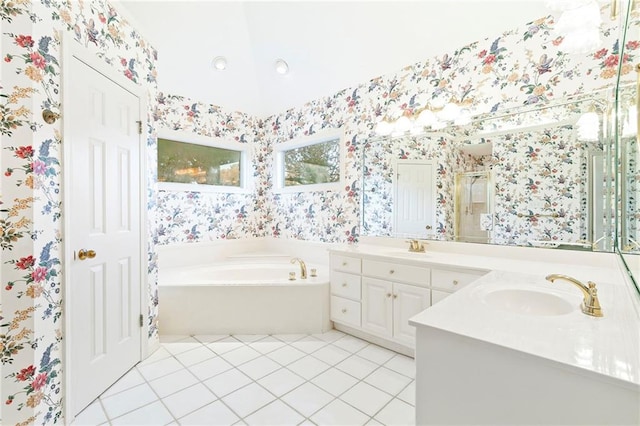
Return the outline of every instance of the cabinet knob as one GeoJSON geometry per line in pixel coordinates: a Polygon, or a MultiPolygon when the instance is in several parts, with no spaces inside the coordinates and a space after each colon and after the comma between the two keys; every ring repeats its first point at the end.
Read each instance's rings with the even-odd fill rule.
{"type": "Polygon", "coordinates": [[[390,274],[394,274],[395,272],[392,268],[389,272],[390,274]]]}
{"type": "Polygon", "coordinates": [[[343,282],[342,285],[342,287],[347,287],[347,283],[345,282],[343,282]]]}
{"type": "Polygon", "coordinates": [[[343,261],[342,264],[342,266],[347,266],[347,262],[345,261],[343,261]]]}
{"type": "Polygon", "coordinates": [[[459,281],[457,280],[453,280],[453,285],[458,285],[459,283],[459,281]]]}
{"type": "Polygon", "coordinates": [[[343,315],[345,313],[347,313],[347,309],[345,308],[343,308],[342,311],[343,315]]]}
{"type": "Polygon", "coordinates": [[[391,298],[392,294],[391,293],[387,293],[386,296],[387,298],[391,298]]]}
{"type": "Polygon", "coordinates": [[[393,297],[395,299],[397,299],[398,295],[396,294],[394,294],[393,297]]]}

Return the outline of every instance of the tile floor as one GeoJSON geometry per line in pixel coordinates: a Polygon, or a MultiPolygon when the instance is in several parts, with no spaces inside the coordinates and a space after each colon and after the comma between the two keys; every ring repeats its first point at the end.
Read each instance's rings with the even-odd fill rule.
{"type": "Polygon", "coordinates": [[[415,385],[415,367],[413,359],[332,329],[329,333],[314,335],[266,335],[161,336],[161,348],[131,370],[77,417],[73,425],[232,425],[236,424],[263,425],[414,425],[415,385]]]}

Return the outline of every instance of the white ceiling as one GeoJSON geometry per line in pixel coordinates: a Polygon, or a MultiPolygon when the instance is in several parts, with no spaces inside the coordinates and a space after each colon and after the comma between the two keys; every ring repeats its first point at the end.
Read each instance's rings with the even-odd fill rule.
{"type": "Polygon", "coordinates": [[[113,3],[158,51],[158,86],[161,91],[221,106],[230,111],[240,111],[261,117],[277,113],[400,69],[433,56],[450,52],[471,42],[495,36],[550,13],[543,0],[447,0],[396,1],[191,1],[121,0],[113,3]],[[229,66],[223,71],[214,70],[210,64],[215,56],[226,56],[229,66]],[[276,74],[274,64],[277,58],[286,59],[291,70],[285,75],[276,74]]]}

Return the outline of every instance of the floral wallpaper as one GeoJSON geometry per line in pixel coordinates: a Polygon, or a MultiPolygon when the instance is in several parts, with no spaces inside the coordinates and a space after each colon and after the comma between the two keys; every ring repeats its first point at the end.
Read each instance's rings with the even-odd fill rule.
{"type": "Polygon", "coordinates": [[[566,125],[561,127],[546,128],[541,130],[510,133],[493,141],[493,154],[494,158],[493,173],[495,185],[495,217],[492,243],[503,244],[528,245],[532,241],[558,241],[573,242],[586,239],[586,180],[581,172],[586,168],[586,156],[585,143],[577,140],[574,126],[566,125]]]}
{"type": "MultiPolygon", "coordinates": [[[[389,149],[375,145],[383,143],[374,133],[375,124],[384,117],[396,117],[412,114],[425,106],[425,99],[452,99],[477,114],[501,112],[525,105],[533,105],[589,92],[613,85],[620,60],[623,78],[633,80],[632,65],[636,60],[640,43],[634,39],[625,43],[625,53],[621,59],[617,23],[603,19],[601,47],[582,55],[570,54],[563,50],[563,38],[554,34],[554,18],[550,15],[520,27],[406,67],[393,74],[386,75],[266,119],[265,143],[273,145],[312,133],[325,126],[341,124],[345,132],[347,176],[343,192],[305,193],[284,196],[272,194],[270,182],[264,189],[273,201],[275,214],[271,227],[271,235],[315,240],[340,242],[357,241],[360,232],[375,231],[371,215],[380,215],[389,210],[388,191],[364,195],[359,189],[364,175],[367,188],[374,184],[373,179],[384,179],[362,168],[363,159],[373,151],[389,149]],[[359,208],[364,197],[380,199],[383,204],[361,214],[359,208]],[[363,221],[366,228],[359,229],[363,221]]],[[[452,197],[444,194],[449,184],[441,183],[438,216],[438,236],[451,236],[452,197]]],[[[525,235],[516,235],[513,226],[496,241],[525,241],[525,235]]],[[[443,161],[441,171],[453,179],[452,169],[443,161]]],[[[584,233],[573,228],[565,233],[584,233]]],[[[435,141],[439,145],[447,142],[446,138],[435,141]]],[[[516,229],[526,229],[525,222],[516,229]]],[[[425,154],[438,149],[432,146],[425,154]]],[[[566,183],[556,177],[559,185],[566,183]]]]}
{"type": "Polygon", "coordinates": [[[422,159],[431,159],[435,161],[435,184],[436,188],[435,221],[435,229],[431,232],[425,232],[431,239],[452,239],[454,235],[453,223],[454,219],[454,195],[455,173],[469,169],[468,160],[453,144],[453,138],[449,135],[443,133],[439,134],[398,138],[383,138],[368,142],[364,148],[362,232],[369,236],[394,236],[392,211],[393,193],[394,160],[403,159],[409,160],[422,159]]]}
{"type": "Polygon", "coordinates": [[[167,129],[193,132],[203,136],[228,139],[250,145],[251,175],[256,182],[247,194],[238,194],[203,192],[158,191],[154,206],[156,221],[153,228],[152,243],[159,245],[207,240],[251,237],[264,235],[264,222],[269,216],[260,188],[266,168],[262,166],[266,156],[264,147],[258,144],[261,135],[262,122],[240,113],[225,113],[219,107],[194,102],[183,97],[159,93],[152,114],[157,130],[167,129]]]}
{"type": "Polygon", "coordinates": [[[79,43],[131,80],[154,90],[156,52],[106,1],[74,2],[51,0],[36,1],[14,0],[0,4],[2,57],[0,91],[0,133],[2,140],[0,163],[3,173],[0,182],[0,229],[2,233],[2,310],[0,314],[0,348],[2,367],[2,424],[43,424],[62,423],[62,379],[64,361],[62,354],[63,327],[62,323],[63,303],[61,283],[63,234],[62,230],[61,163],[61,120],[53,124],[46,124],[40,116],[43,109],[61,113],[61,40],[64,34],[70,34],[73,43],[79,43]]]}
{"type": "Polygon", "coordinates": [[[626,232],[627,240],[622,242],[622,251],[640,252],[640,161],[640,148],[637,136],[632,137],[623,137],[621,140],[626,157],[626,197],[622,197],[625,204],[627,220],[622,226],[626,226],[626,232]]]}
{"type": "MultiPolygon", "coordinates": [[[[554,18],[546,17],[529,24],[437,56],[273,116],[261,119],[157,92],[155,61],[158,53],[107,1],[14,0],[0,4],[2,59],[0,71],[0,134],[2,138],[0,189],[0,219],[2,235],[2,301],[0,342],[2,369],[2,424],[62,424],[63,339],[61,278],[63,242],[61,192],[61,121],[48,125],[41,120],[42,108],[61,112],[61,40],[64,33],[110,65],[117,72],[149,90],[150,118],[147,131],[149,239],[148,243],[149,339],[157,339],[157,269],[155,247],[160,244],[199,240],[270,235],[279,237],[334,242],[356,242],[360,233],[364,153],[381,149],[373,139],[375,123],[386,115],[410,114],[422,107],[420,95],[428,99],[450,97],[477,112],[499,112],[518,105],[530,105],[597,89],[613,83],[618,64],[629,79],[640,45],[634,40],[625,43],[622,58],[616,25],[607,19],[602,27],[603,45],[580,57],[563,51],[562,38],[553,34],[554,18]],[[254,186],[250,194],[168,193],[155,190],[156,126],[191,131],[204,135],[229,137],[252,146],[254,186]],[[342,141],[346,154],[346,173],[343,190],[292,194],[273,193],[273,147],[283,142],[313,133],[328,127],[341,127],[344,135],[342,141]]],[[[447,235],[451,201],[444,196],[439,233],[447,235]]],[[[414,146],[415,152],[435,152],[437,147],[414,146]]],[[[450,173],[441,185],[451,185],[450,173]]],[[[447,139],[437,139],[432,143],[447,144],[447,139]]]]}

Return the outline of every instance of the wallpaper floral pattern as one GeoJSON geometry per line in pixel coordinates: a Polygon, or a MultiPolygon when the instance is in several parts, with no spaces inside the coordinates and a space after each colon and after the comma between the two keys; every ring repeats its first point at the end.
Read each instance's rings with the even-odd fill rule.
{"type": "MultiPolygon", "coordinates": [[[[149,312],[150,338],[157,336],[157,282],[156,245],[210,239],[271,235],[279,237],[336,242],[355,242],[360,234],[362,161],[365,151],[378,149],[372,140],[375,123],[384,116],[411,113],[421,107],[419,94],[432,98],[450,96],[478,112],[501,111],[521,104],[533,104],[597,89],[612,83],[620,60],[623,74],[630,76],[640,43],[632,40],[621,47],[617,41],[618,29],[609,21],[602,27],[603,44],[591,53],[578,57],[563,52],[562,39],[553,34],[554,18],[547,17],[489,39],[476,42],[309,103],[304,106],[263,119],[223,111],[220,107],[156,93],[156,50],[105,0],[71,2],[59,0],[14,0],[0,4],[2,58],[0,92],[1,170],[0,229],[2,233],[2,301],[0,345],[2,356],[2,424],[49,424],[62,422],[62,342],[61,247],[61,124],[45,125],[39,115],[44,107],[59,113],[61,106],[60,40],[65,33],[130,80],[149,90],[150,118],[147,131],[149,238],[149,312]],[[254,184],[251,194],[162,193],[155,189],[156,127],[179,129],[215,137],[228,137],[252,145],[254,184]],[[293,194],[273,193],[273,148],[280,143],[330,127],[342,129],[346,160],[344,190],[293,194]]],[[[443,213],[441,234],[446,234],[447,213],[443,213]]]]}
{"type": "Polygon", "coordinates": [[[2,56],[2,81],[0,85],[0,129],[2,138],[1,165],[3,173],[1,182],[0,229],[2,233],[2,308],[0,323],[0,348],[2,367],[2,424],[49,424],[62,422],[62,381],[63,367],[62,348],[63,328],[62,323],[63,303],[61,283],[62,236],[61,157],[61,122],[50,125],[43,122],[39,115],[44,108],[61,113],[61,40],[66,32],[74,43],[80,43],[132,81],[145,84],[153,92],[155,85],[155,52],[127,22],[105,1],[77,2],[46,0],[39,2],[16,0],[0,5],[2,56]]]}
{"type": "MultiPolygon", "coordinates": [[[[624,55],[620,58],[617,23],[606,20],[602,28],[602,45],[592,52],[582,55],[569,54],[563,50],[562,39],[554,34],[554,18],[549,16],[491,38],[477,42],[406,67],[396,73],[380,77],[267,119],[265,143],[274,145],[309,134],[327,125],[343,125],[348,154],[345,190],[341,192],[303,193],[286,196],[269,194],[272,187],[268,184],[265,188],[275,206],[271,235],[323,241],[357,241],[362,221],[373,227],[369,214],[381,214],[390,207],[380,206],[361,215],[359,209],[364,195],[359,189],[363,174],[372,179],[362,167],[363,158],[378,149],[379,138],[374,134],[375,123],[384,117],[410,115],[424,106],[425,99],[453,99],[476,113],[497,113],[525,105],[534,105],[609,87],[614,83],[618,64],[622,60],[622,78],[633,79],[631,64],[636,60],[640,43],[634,40],[626,42],[624,55]],[[331,209],[318,209],[328,203],[331,209]]],[[[444,237],[452,235],[452,196],[445,193],[452,181],[439,189],[438,222],[437,235],[444,237]]],[[[501,236],[500,241],[524,241],[526,237],[517,235],[512,228],[510,237],[501,236]]],[[[442,161],[439,173],[446,173],[453,179],[451,166],[442,161]]],[[[374,195],[366,194],[368,198],[379,197],[388,203],[387,190],[374,195]]],[[[436,141],[442,145],[446,139],[436,141]]]]}
{"type": "Polygon", "coordinates": [[[429,135],[414,137],[406,137],[397,139],[383,138],[369,142],[365,146],[364,154],[362,232],[369,236],[396,236],[393,226],[393,176],[395,175],[394,160],[414,160],[429,159],[435,161],[435,228],[430,232],[426,231],[420,235],[406,236],[423,238],[451,240],[454,235],[453,222],[455,173],[470,169],[461,151],[453,146],[452,138],[445,133],[438,135],[429,135]]]}

